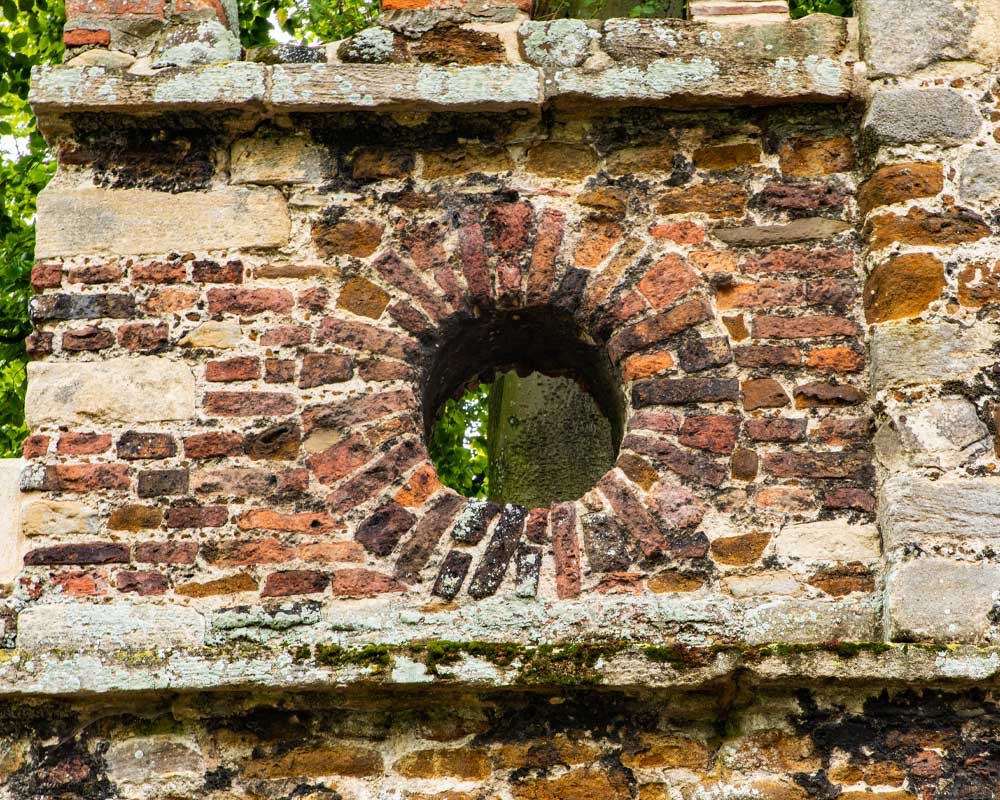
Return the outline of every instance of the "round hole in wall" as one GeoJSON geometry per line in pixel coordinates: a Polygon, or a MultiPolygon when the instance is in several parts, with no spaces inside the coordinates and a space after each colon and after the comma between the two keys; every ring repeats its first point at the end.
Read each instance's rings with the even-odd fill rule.
{"type": "Polygon", "coordinates": [[[430,452],[442,482],[464,495],[535,507],[582,496],[614,465],[623,433],[626,408],[619,377],[602,343],[593,339],[568,316],[546,308],[495,311],[473,320],[456,320],[447,325],[424,381],[423,402],[424,426],[430,452]]]}

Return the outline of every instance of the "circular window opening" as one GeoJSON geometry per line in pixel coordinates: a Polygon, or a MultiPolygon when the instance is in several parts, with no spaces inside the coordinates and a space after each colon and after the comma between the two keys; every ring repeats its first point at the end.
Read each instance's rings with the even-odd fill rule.
{"type": "Polygon", "coordinates": [[[430,454],[442,482],[464,495],[534,507],[581,497],[614,465],[623,433],[625,406],[618,376],[602,344],[590,337],[567,316],[547,308],[499,312],[474,320],[463,320],[450,325],[426,377],[423,399],[424,423],[430,454]]]}

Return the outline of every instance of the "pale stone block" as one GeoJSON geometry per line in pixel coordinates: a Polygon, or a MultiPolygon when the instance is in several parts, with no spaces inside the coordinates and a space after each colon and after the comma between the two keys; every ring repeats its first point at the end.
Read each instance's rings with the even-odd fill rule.
{"type": "Polygon", "coordinates": [[[776,536],[774,542],[775,554],[781,558],[812,563],[837,562],[851,562],[872,563],[880,557],[879,534],[875,525],[869,524],[855,525],[835,520],[787,525],[776,536]]]}
{"type": "Polygon", "coordinates": [[[59,537],[64,535],[95,534],[100,528],[100,517],[96,510],[78,501],[33,497],[23,502],[21,510],[21,532],[26,537],[59,537]]]}
{"type": "Polygon", "coordinates": [[[80,425],[112,422],[134,423],[185,420],[195,417],[195,380],[191,367],[180,362],[157,356],[115,358],[100,362],[33,362],[28,365],[28,389],[26,401],[26,415],[29,426],[34,429],[48,425],[80,425]]]}
{"type": "Polygon", "coordinates": [[[967,51],[967,45],[976,16],[968,0],[915,0],[858,0],[857,9],[859,19],[861,53],[871,76],[905,75],[942,59],[963,57],[967,51]]]}
{"type": "Polygon", "coordinates": [[[980,128],[982,120],[973,104],[957,90],[946,87],[917,88],[895,87],[881,89],[875,94],[862,125],[864,133],[880,144],[895,145],[935,142],[945,145],[956,145],[972,137],[980,128]]]}
{"type": "Polygon", "coordinates": [[[1000,478],[987,477],[973,478],[943,477],[933,481],[920,476],[904,474],[892,477],[884,482],[879,493],[879,517],[887,549],[913,542],[918,543],[944,539],[977,539],[987,541],[1000,541],[1000,478]]]}
{"type": "Polygon", "coordinates": [[[734,597],[739,599],[756,596],[767,595],[792,595],[797,593],[801,587],[798,581],[790,572],[770,572],[755,575],[743,576],[731,576],[724,579],[725,586],[734,597]]]}
{"type": "Polygon", "coordinates": [[[783,598],[749,609],[745,614],[743,628],[746,644],[759,645],[775,642],[794,643],[840,641],[878,641],[882,638],[879,626],[876,601],[871,599],[844,599],[829,601],[783,598]]]}
{"type": "Polygon", "coordinates": [[[306,132],[284,133],[273,131],[238,140],[232,145],[230,175],[230,183],[268,185],[318,183],[330,176],[331,170],[330,158],[324,148],[316,144],[306,132]]]}
{"type": "Polygon", "coordinates": [[[877,458],[887,469],[895,471],[910,466],[924,466],[947,470],[958,466],[989,445],[989,432],[978,416],[974,404],[963,398],[938,398],[926,403],[893,410],[879,429],[874,440],[877,458]]]}
{"type": "Polygon", "coordinates": [[[894,566],[887,579],[885,602],[888,638],[892,641],[928,641],[940,643],[982,643],[993,626],[990,617],[1000,592],[1000,565],[983,562],[969,563],[936,558],[922,558],[894,566]]]}
{"type": "Polygon", "coordinates": [[[238,323],[214,321],[209,320],[195,328],[179,340],[179,345],[198,348],[204,347],[218,349],[233,349],[243,343],[243,337],[242,330],[238,323]]]}
{"type": "Polygon", "coordinates": [[[910,324],[905,322],[876,325],[871,341],[872,386],[875,391],[903,386],[938,384],[951,380],[967,379],[996,360],[989,352],[997,339],[997,325],[988,323],[978,323],[968,328],[953,324],[910,324]]]}
{"type": "Polygon", "coordinates": [[[205,762],[194,741],[180,741],[164,736],[150,736],[130,738],[113,742],[105,755],[108,777],[119,789],[124,784],[129,786],[128,797],[142,798],[169,795],[196,796],[204,782],[205,762]]]}
{"type": "Polygon", "coordinates": [[[18,647],[27,650],[55,648],[62,649],[82,649],[97,648],[114,649],[131,648],[196,647],[204,644],[205,625],[203,616],[192,609],[175,605],[168,606],[115,602],[101,605],[83,604],[72,605],[66,604],[33,606],[21,612],[18,619],[18,647]]]}
{"type": "Polygon", "coordinates": [[[54,183],[38,195],[36,259],[89,253],[138,254],[245,247],[277,247],[286,243],[290,233],[290,220],[284,196],[275,188],[227,188],[204,192],[183,192],[174,194],[138,189],[69,188],[54,183]]]}
{"type": "Polygon", "coordinates": [[[21,562],[20,504],[21,497],[19,487],[20,474],[25,463],[24,459],[0,459],[0,584],[7,583],[14,579],[20,570],[21,562]]]}

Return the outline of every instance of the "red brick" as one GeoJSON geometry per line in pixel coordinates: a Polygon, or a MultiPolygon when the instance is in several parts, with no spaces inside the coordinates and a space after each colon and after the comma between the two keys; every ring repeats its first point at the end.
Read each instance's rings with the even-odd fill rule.
{"type": "Polygon", "coordinates": [[[797,348],[785,346],[749,345],[734,348],[734,359],[739,366],[752,368],[760,367],[799,366],[802,362],[802,352],[797,348]]]}
{"type": "Polygon", "coordinates": [[[192,281],[202,283],[233,284],[239,284],[243,282],[244,267],[240,261],[231,261],[221,265],[216,262],[208,260],[195,260],[192,265],[192,281]]]}
{"type": "Polygon", "coordinates": [[[805,418],[795,419],[779,417],[761,417],[747,420],[745,429],[748,437],[754,441],[783,442],[799,441],[805,438],[807,423],[805,418]]]}
{"type": "Polygon", "coordinates": [[[635,411],[629,421],[629,430],[640,429],[669,434],[677,433],[680,429],[681,423],[681,418],[668,412],[660,412],[648,410],[635,411]]]}
{"type": "Polygon", "coordinates": [[[359,525],[355,534],[355,539],[368,551],[378,556],[385,556],[392,552],[404,534],[412,528],[416,521],[416,517],[396,502],[389,502],[376,510],[359,525]]]}
{"type": "Polygon", "coordinates": [[[308,344],[312,338],[312,328],[305,326],[280,326],[266,330],[260,340],[262,347],[293,347],[308,344]]]}
{"type": "Polygon", "coordinates": [[[228,523],[228,508],[224,506],[180,506],[167,509],[165,516],[166,528],[209,528],[220,527],[228,523]]]}
{"type": "Polygon", "coordinates": [[[88,564],[125,563],[129,562],[129,549],[127,545],[111,542],[94,541],[55,545],[28,550],[24,558],[24,563],[29,566],[65,564],[69,565],[88,564]]]}
{"type": "Polygon", "coordinates": [[[699,323],[712,317],[711,308],[702,300],[695,299],[683,303],[669,310],[634,324],[616,333],[609,343],[608,350],[613,360],[618,361],[624,356],[646,349],[699,323]]]}
{"type": "Polygon", "coordinates": [[[473,303],[481,307],[490,304],[492,296],[492,286],[487,258],[486,244],[481,225],[477,222],[472,222],[467,215],[458,231],[459,255],[465,280],[473,303]]]}
{"type": "Polygon", "coordinates": [[[317,336],[318,341],[330,342],[360,352],[366,352],[406,361],[418,352],[419,344],[411,338],[367,324],[334,318],[324,318],[320,324],[317,336]]]}
{"type": "Polygon", "coordinates": [[[704,227],[690,221],[682,221],[677,223],[667,224],[659,224],[651,226],[650,235],[658,239],[666,239],[679,244],[700,244],[704,242],[705,236],[704,227]]]}
{"type": "Polygon", "coordinates": [[[863,391],[851,385],[828,382],[817,381],[795,387],[793,394],[797,408],[828,407],[840,407],[857,405],[865,401],[866,395],[863,391]]]}
{"type": "Polygon", "coordinates": [[[218,566],[238,566],[286,562],[292,560],[296,554],[295,549],[282,544],[277,538],[270,537],[249,541],[242,539],[222,540],[205,549],[207,560],[212,564],[218,566]]]}
{"type": "Polygon", "coordinates": [[[414,374],[413,369],[407,365],[399,362],[388,360],[373,359],[361,362],[358,366],[359,374],[362,380],[377,382],[388,382],[402,380],[411,380],[414,374]]]}
{"type": "Polygon", "coordinates": [[[206,392],[204,399],[204,408],[207,414],[214,416],[248,417],[255,416],[281,416],[293,413],[296,407],[295,399],[290,395],[283,393],[253,392],[206,392]]]}
{"type": "Polygon", "coordinates": [[[565,213],[554,209],[545,209],[538,224],[538,229],[528,271],[526,293],[529,304],[548,302],[554,281],[556,260],[563,241],[565,222],[565,213]]]}
{"type": "Polygon", "coordinates": [[[416,412],[419,408],[419,400],[411,390],[389,390],[378,394],[360,397],[353,397],[338,403],[309,406],[302,415],[304,429],[307,434],[318,428],[339,430],[347,429],[359,424],[371,422],[405,411],[416,412]]]}
{"type": "Polygon", "coordinates": [[[148,433],[142,433],[134,431],[129,431],[122,435],[117,442],[116,450],[119,458],[127,460],[152,459],[161,459],[173,457],[177,451],[176,442],[170,434],[148,433]]]}
{"type": "Polygon", "coordinates": [[[164,594],[169,589],[169,583],[165,576],[158,572],[152,571],[121,571],[116,576],[116,586],[119,591],[125,593],[135,593],[143,596],[164,594]]]}
{"type": "Polygon", "coordinates": [[[678,442],[683,445],[722,454],[727,454],[731,453],[735,445],[741,422],[741,417],[722,415],[706,415],[694,417],[687,417],[681,427],[678,442]]]}
{"type": "Polygon", "coordinates": [[[178,262],[149,262],[134,265],[131,269],[131,280],[133,284],[171,284],[185,282],[187,278],[187,270],[185,264],[178,262]]]}
{"type": "Polygon", "coordinates": [[[267,288],[265,289],[212,289],[207,292],[209,312],[215,314],[251,315],[265,312],[286,313],[290,312],[294,305],[294,299],[290,290],[267,288]]]}
{"type": "Polygon", "coordinates": [[[264,360],[264,381],[267,383],[288,383],[294,381],[295,371],[295,361],[269,358],[264,360]]]}
{"type": "Polygon", "coordinates": [[[63,34],[64,45],[67,47],[75,47],[88,45],[107,46],[110,44],[110,32],[106,30],[73,29],[75,30],[65,30],[63,34]]]}
{"type": "Polygon", "coordinates": [[[263,530],[289,532],[321,534],[338,527],[331,516],[325,512],[307,512],[291,514],[284,514],[268,509],[258,509],[244,512],[236,521],[240,530],[263,530]]]}
{"type": "Polygon", "coordinates": [[[261,376],[261,367],[259,358],[249,356],[243,356],[222,360],[206,362],[205,377],[208,382],[228,382],[254,380],[261,376]]]}
{"type": "Polygon", "coordinates": [[[800,282],[759,281],[751,284],[737,284],[718,288],[716,298],[717,306],[721,311],[736,308],[765,308],[801,305],[805,294],[804,284],[800,282]]]}
{"type": "MultiPolygon", "coordinates": [[[[37,458],[43,456],[47,453],[51,439],[48,435],[35,434],[26,438],[22,444],[22,456],[27,459],[37,458]]],[[[107,445],[110,446],[110,440],[107,445]]]]}
{"type": "Polygon", "coordinates": [[[824,493],[824,505],[830,508],[859,510],[870,513],[875,511],[875,499],[871,493],[863,489],[851,487],[842,487],[824,493]]]}
{"type": "Polygon", "coordinates": [[[288,570],[269,574],[260,593],[262,597],[269,597],[319,593],[324,592],[330,581],[329,575],[321,572],[309,570],[288,570]]]}
{"type": "Polygon", "coordinates": [[[841,346],[836,347],[816,349],[809,352],[806,359],[806,366],[813,369],[824,372],[858,372],[864,367],[864,354],[858,350],[851,347],[841,346]]]}
{"type": "Polygon", "coordinates": [[[373,266],[380,275],[390,284],[405,292],[411,302],[415,302],[433,321],[439,321],[447,316],[449,312],[443,301],[423,280],[420,276],[400,259],[392,254],[386,254],[376,259],[373,266]]]}
{"type": "Polygon", "coordinates": [[[353,360],[349,357],[335,354],[319,353],[309,353],[304,356],[301,369],[299,383],[299,388],[308,388],[346,381],[350,379],[353,373],[353,360]]]}
{"type": "Polygon", "coordinates": [[[71,571],[58,574],[52,577],[53,583],[60,588],[65,595],[75,597],[82,597],[106,594],[108,587],[106,576],[96,572],[71,571]]]}
{"type": "Polygon", "coordinates": [[[64,464],[46,467],[42,489],[46,491],[59,491],[81,493],[104,490],[128,489],[130,485],[130,470],[127,464],[64,464]]]}
{"type": "Polygon", "coordinates": [[[765,470],[773,476],[783,478],[838,478],[860,480],[867,478],[873,470],[871,463],[871,454],[864,450],[847,450],[836,452],[812,452],[790,453],[782,452],[766,454],[764,460],[765,470]]]}
{"type": "Polygon", "coordinates": [[[356,506],[381,492],[402,474],[427,457],[425,449],[412,440],[408,440],[399,444],[382,457],[362,470],[326,498],[329,509],[334,512],[343,512],[356,506]]]}
{"type": "Polygon", "coordinates": [[[869,439],[872,434],[873,421],[867,417],[826,417],[821,422],[818,428],[812,435],[812,440],[833,446],[842,446],[853,441],[860,441],[869,439]]]}
{"type": "Polygon", "coordinates": [[[298,558],[304,561],[309,561],[325,563],[352,562],[365,563],[365,550],[359,542],[339,541],[336,542],[320,542],[307,544],[299,546],[297,553],[298,558]]]}
{"type": "Polygon", "coordinates": [[[60,436],[57,446],[57,453],[64,455],[92,455],[106,452],[111,448],[112,438],[110,434],[103,434],[76,432],[66,432],[60,436]]]}
{"type": "Polygon", "coordinates": [[[314,454],[308,458],[309,465],[319,481],[327,485],[332,485],[351,474],[370,460],[373,455],[372,449],[366,438],[359,434],[354,434],[339,442],[321,453],[314,454]]]}
{"type": "Polygon", "coordinates": [[[152,315],[192,310],[200,299],[200,293],[196,290],[170,287],[151,291],[145,301],[140,304],[144,313],[152,315]]]}
{"type": "Polygon", "coordinates": [[[655,309],[660,310],[665,309],[699,283],[699,277],[687,266],[682,258],[676,255],[669,255],[653,266],[639,282],[637,288],[655,309]]]}
{"type": "Polygon", "coordinates": [[[164,17],[165,0],[69,0],[66,4],[66,13],[68,18],[89,15],[103,17],[113,17],[123,15],[152,16],[160,19],[164,17]]]}
{"type": "Polygon", "coordinates": [[[299,293],[297,303],[297,307],[313,311],[321,311],[325,309],[329,303],[330,299],[330,292],[326,288],[320,287],[316,287],[299,293]]]}
{"type": "Polygon", "coordinates": [[[134,352],[152,353],[162,349],[168,344],[169,328],[166,323],[151,324],[143,323],[125,323],[117,331],[117,341],[123,347],[134,352]]]}
{"type": "Polygon", "coordinates": [[[108,330],[95,326],[84,326],[84,327],[68,330],[63,333],[61,342],[63,350],[72,351],[97,351],[111,346],[114,342],[114,335],[108,330]]]}
{"type": "Polygon", "coordinates": [[[193,564],[199,549],[198,543],[189,541],[150,541],[137,544],[134,549],[134,560],[141,563],[193,564]]]}
{"type": "Polygon", "coordinates": [[[830,316],[803,316],[790,318],[769,316],[753,318],[753,338],[816,338],[841,335],[854,336],[860,333],[860,327],[851,320],[842,317],[830,316]]]}
{"type": "Polygon", "coordinates": [[[93,264],[66,270],[64,274],[67,283],[74,284],[84,284],[89,285],[118,282],[122,279],[122,269],[116,264],[93,264]]]}
{"type": "Polygon", "coordinates": [[[740,266],[746,272],[800,272],[804,273],[820,271],[844,271],[852,269],[854,257],[850,251],[835,249],[813,249],[790,248],[770,250],[761,256],[750,258],[740,266]]]}
{"type": "Polygon", "coordinates": [[[789,398],[782,386],[777,381],[767,378],[744,381],[741,386],[743,398],[743,405],[746,410],[753,410],[761,408],[773,408],[785,406],[789,403],[789,398]]]}
{"type": "Polygon", "coordinates": [[[34,357],[47,355],[53,352],[53,346],[54,336],[52,332],[44,332],[36,329],[29,334],[25,339],[25,348],[27,355],[34,357]]]}
{"type": "Polygon", "coordinates": [[[548,532],[549,512],[549,508],[536,508],[529,511],[525,526],[525,536],[528,540],[537,544],[544,544],[548,542],[548,532]]]}
{"type": "Polygon", "coordinates": [[[243,435],[235,432],[213,432],[186,437],[183,441],[185,457],[198,459],[205,458],[228,457],[242,455],[243,445],[243,435]]]}
{"type": "Polygon", "coordinates": [[[38,262],[33,265],[31,276],[31,284],[34,289],[39,290],[47,288],[60,288],[62,283],[63,272],[61,263],[55,262],[38,262]]]}
{"type": "Polygon", "coordinates": [[[331,576],[331,586],[333,595],[344,597],[361,597],[393,592],[406,592],[406,586],[391,576],[361,568],[335,570],[331,576]]]}
{"type": "MultiPolygon", "coordinates": [[[[669,551],[669,545],[666,538],[653,518],[640,502],[629,485],[617,477],[616,471],[610,471],[598,482],[597,487],[606,499],[618,518],[628,520],[628,532],[646,558],[650,558],[664,555],[669,551]]],[[[556,530],[554,515],[553,533],[554,543],[556,530]]]]}

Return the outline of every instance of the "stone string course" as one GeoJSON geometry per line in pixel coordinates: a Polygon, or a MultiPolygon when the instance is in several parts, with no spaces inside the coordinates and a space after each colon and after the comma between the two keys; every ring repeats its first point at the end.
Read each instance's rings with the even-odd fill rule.
{"type": "Polygon", "coordinates": [[[238,54],[229,7],[90,3],[69,9],[67,65],[37,72],[32,96],[60,169],[39,200],[25,462],[0,614],[0,798],[415,800],[634,800],[995,798],[998,599],[997,305],[1000,301],[1000,76],[996,1],[858,0],[858,20],[774,18],[779,3],[693,2],[691,20],[532,21],[518,4],[396,2],[375,26],[343,42],[238,54]],[[425,449],[438,369],[464,325],[542,317],[609,356],[625,410],[618,461],[582,498],[537,509],[467,500],[441,485],[425,449]]]}

